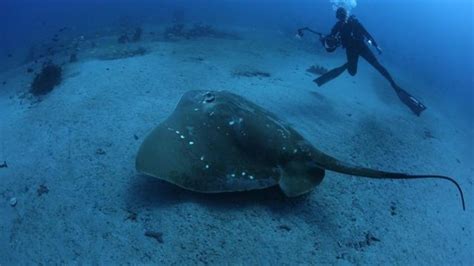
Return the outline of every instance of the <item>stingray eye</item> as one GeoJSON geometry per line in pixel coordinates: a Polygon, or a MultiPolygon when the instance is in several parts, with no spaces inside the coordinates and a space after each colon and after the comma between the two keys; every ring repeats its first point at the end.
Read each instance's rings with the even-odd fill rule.
{"type": "Polygon", "coordinates": [[[214,101],[215,99],[215,98],[214,94],[210,92],[207,92],[204,94],[204,98],[203,103],[209,103],[214,101]]]}

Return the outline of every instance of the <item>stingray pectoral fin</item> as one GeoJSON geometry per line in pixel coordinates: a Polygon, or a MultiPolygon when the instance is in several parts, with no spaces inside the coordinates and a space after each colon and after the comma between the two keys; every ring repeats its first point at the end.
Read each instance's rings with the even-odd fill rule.
{"type": "Polygon", "coordinates": [[[281,176],[279,182],[279,186],[286,196],[291,197],[295,197],[309,192],[316,186],[320,184],[325,174],[325,170],[315,166],[308,166],[308,163],[303,162],[293,161],[285,165],[281,172],[281,176]]]}

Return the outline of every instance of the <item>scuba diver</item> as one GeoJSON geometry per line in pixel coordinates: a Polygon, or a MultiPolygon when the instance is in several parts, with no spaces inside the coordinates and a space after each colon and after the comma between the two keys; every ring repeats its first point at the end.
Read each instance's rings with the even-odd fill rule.
{"type": "Polygon", "coordinates": [[[384,76],[388,80],[402,102],[410,108],[413,113],[419,116],[426,108],[422,103],[397,85],[389,73],[378,61],[367,45],[366,42],[372,46],[381,54],[382,51],[374,39],[357,19],[353,16],[349,16],[345,8],[339,7],[336,12],[337,22],[332,29],[330,35],[324,36],[320,33],[311,30],[307,28],[300,29],[297,34],[302,37],[302,30],[307,30],[319,35],[321,41],[328,52],[332,52],[340,45],[346,49],[347,61],[344,65],[333,69],[322,75],[313,81],[320,86],[342,74],[346,69],[353,77],[357,72],[357,67],[359,55],[368,62],[384,76]]]}

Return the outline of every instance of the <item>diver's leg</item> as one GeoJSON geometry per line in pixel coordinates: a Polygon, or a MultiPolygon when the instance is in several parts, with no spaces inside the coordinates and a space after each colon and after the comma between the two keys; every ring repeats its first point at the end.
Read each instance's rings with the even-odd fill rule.
{"type": "Polygon", "coordinates": [[[419,116],[427,107],[414,97],[404,90],[397,85],[387,70],[379,63],[374,54],[370,51],[369,47],[365,46],[360,55],[366,60],[384,76],[390,83],[392,87],[396,92],[400,100],[411,109],[412,112],[419,116]]]}
{"type": "Polygon", "coordinates": [[[361,50],[361,56],[368,62],[384,76],[390,83],[393,89],[397,90],[401,88],[395,83],[393,79],[389,73],[386,69],[386,68],[381,65],[375,56],[365,44],[364,46],[361,50]]]}
{"type": "Polygon", "coordinates": [[[345,64],[339,67],[333,69],[329,71],[324,74],[313,80],[318,86],[321,86],[327,82],[335,78],[344,72],[347,68],[347,63],[345,63],[345,64]]]}
{"type": "Polygon", "coordinates": [[[346,48],[346,53],[348,61],[347,63],[339,67],[333,69],[322,75],[313,81],[319,85],[317,86],[321,86],[327,82],[335,78],[341,74],[347,69],[349,73],[353,76],[356,74],[359,54],[358,50],[354,48],[346,48]]]}
{"type": "Polygon", "coordinates": [[[350,75],[354,76],[357,72],[358,61],[359,55],[359,49],[358,49],[354,47],[347,47],[346,50],[346,55],[348,63],[348,71],[350,75]]]}

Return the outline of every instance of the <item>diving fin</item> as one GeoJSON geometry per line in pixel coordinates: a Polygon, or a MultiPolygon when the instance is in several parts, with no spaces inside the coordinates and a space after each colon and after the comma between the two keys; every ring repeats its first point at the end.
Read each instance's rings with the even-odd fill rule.
{"type": "Polygon", "coordinates": [[[402,102],[410,108],[412,112],[418,116],[420,116],[421,112],[425,110],[426,106],[417,99],[404,90],[400,88],[399,87],[396,91],[398,96],[402,102]]]}
{"type": "Polygon", "coordinates": [[[341,66],[333,69],[325,73],[317,78],[313,80],[319,87],[331,80],[335,78],[344,72],[347,68],[347,64],[345,64],[341,66]]]}

